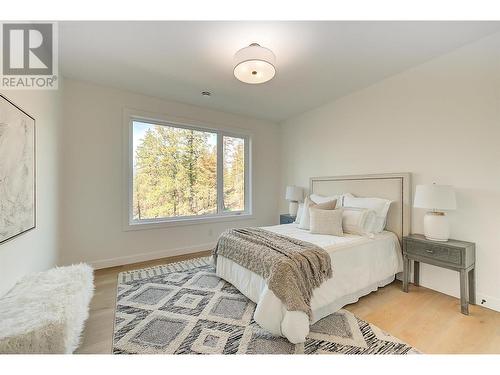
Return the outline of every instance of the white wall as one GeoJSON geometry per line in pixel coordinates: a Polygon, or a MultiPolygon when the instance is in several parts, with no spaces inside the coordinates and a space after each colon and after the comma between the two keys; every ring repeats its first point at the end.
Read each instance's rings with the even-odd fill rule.
{"type": "Polygon", "coordinates": [[[210,248],[223,230],[229,227],[274,224],[278,222],[278,195],[279,175],[278,124],[271,123],[188,105],[176,103],[65,78],[63,150],[63,240],[61,258],[63,264],[82,261],[91,262],[97,267],[101,267],[156,258],[210,248]],[[122,199],[126,191],[123,183],[122,164],[125,159],[122,151],[123,109],[128,108],[189,119],[227,128],[246,129],[253,133],[254,209],[254,219],[230,222],[190,225],[148,230],[124,231],[122,227],[122,199]]]}
{"type": "MultiPolygon", "coordinates": [[[[486,305],[500,310],[500,34],[495,34],[367,88],[303,114],[281,124],[283,173],[280,193],[286,184],[297,184],[307,188],[310,176],[392,172],[412,172],[413,184],[428,183],[453,184],[457,189],[458,210],[451,213],[452,237],[476,242],[477,280],[477,295],[488,300],[486,305]]],[[[459,295],[458,273],[422,264],[421,281],[423,285],[455,296],[459,295]]],[[[412,232],[423,233],[422,221],[424,210],[413,209],[412,232]]],[[[281,200],[281,212],[287,212],[286,202],[281,200]]]]}
{"type": "Polygon", "coordinates": [[[60,102],[62,87],[62,80],[59,84],[59,90],[49,91],[19,90],[11,90],[1,91],[4,95],[36,119],[36,158],[37,228],[0,245],[0,296],[6,292],[21,278],[29,273],[45,270],[55,265],[58,258],[59,234],[59,172],[60,118],[61,113],[60,102]]]}

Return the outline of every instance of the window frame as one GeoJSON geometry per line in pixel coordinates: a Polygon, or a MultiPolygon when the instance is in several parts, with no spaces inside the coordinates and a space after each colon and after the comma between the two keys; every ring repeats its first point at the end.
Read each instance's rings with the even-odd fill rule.
{"type": "Polygon", "coordinates": [[[124,184],[126,188],[124,203],[124,211],[123,230],[141,230],[176,226],[249,219],[253,219],[253,194],[252,157],[252,133],[242,129],[229,129],[194,120],[177,118],[169,116],[125,109],[124,114],[124,184]],[[133,121],[137,121],[192,130],[215,133],[217,137],[217,214],[170,217],[138,220],[133,219],[133,164],[134,160],[133,149],[133,121]],[[245,210],[235,211],[224,212],[223,179],[223,136],[239,138],[244,139],[245,177],[245,210]]]}

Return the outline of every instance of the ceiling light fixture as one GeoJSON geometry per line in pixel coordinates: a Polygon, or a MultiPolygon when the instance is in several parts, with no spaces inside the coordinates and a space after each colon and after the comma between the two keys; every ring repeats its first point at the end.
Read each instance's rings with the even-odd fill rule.
{"type": "Polygon", "coordinates": [[[276,71],[275,67],[276,57],[272,51],[255,43],[251,43],[249,46],[237,51],[234,57],[234,74],[237,79],[245,83],[252,84],[258,84],[266,82],[272,79],[275,75],[276,71]]]}
{"type": "Polygon", "coordinates": [[[211,92],[207,91],[202,91],[201,94],[202,96],[209,97],[211,96],[211,92]]]}

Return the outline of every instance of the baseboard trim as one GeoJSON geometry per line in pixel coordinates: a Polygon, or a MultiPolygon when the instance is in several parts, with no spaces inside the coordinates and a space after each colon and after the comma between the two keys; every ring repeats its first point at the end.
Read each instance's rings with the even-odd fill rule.
{"type": "Polygon", "coordinates": [[[480,294],[476,294],[476,305],[484,307],[500,312],[500,299],[495,297],[480,294]],[[482,303],[480,303],[484,300],[486,302],[482,303]]]}
{"type": "Polygon", "coordinates": [[[141,262],[154,260],[162,258],[190,254],[213,249],[215,245],[215,241],[214,243],[201,244],[201,245],[170,249],[160,251],[136,254],[120,257],[98,260],[89,262],[94,269],[100,269],[113,267],[126,265],[141,262]]]}

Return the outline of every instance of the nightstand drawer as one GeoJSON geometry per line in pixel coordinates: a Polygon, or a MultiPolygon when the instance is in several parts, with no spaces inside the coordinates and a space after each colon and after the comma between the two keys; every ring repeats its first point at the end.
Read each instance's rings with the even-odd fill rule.
{"type": "Polygon", "coordinates": [[[460,265],[462,264],[462,260],[461,253],[460,249],[455,249],[443,246],[408,241],[406,244],[406,253],[434,259],[444,262],[460,265]]]}

